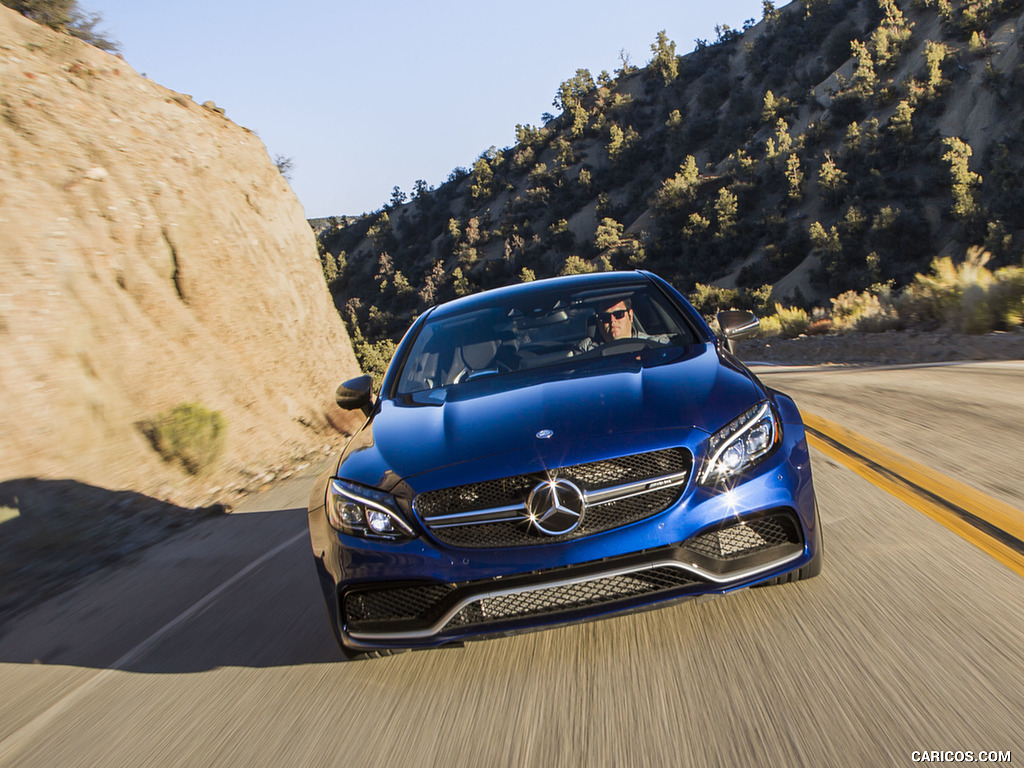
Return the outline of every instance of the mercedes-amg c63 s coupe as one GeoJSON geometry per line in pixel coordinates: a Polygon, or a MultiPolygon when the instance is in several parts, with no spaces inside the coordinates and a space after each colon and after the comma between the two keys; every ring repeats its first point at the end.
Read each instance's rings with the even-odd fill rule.
{"type": "Polygon", "coordinates": [[[378,389],[366,375],[338,387],[338,405],[364,413],[366,419],[310,494],[309,525],[315,563],[334,633],[346,656],[439,646],[649,608],[691,597],[813,577],[822,567],[822,542],[804,427],[794,400],[763,385],[731,352],[732,341],[756,333],[757,318],[745,311],[719,313],[720,338],[675,288],[649,272],[609,272],[539,280],[483,292],[433,307],[416,320],[403,338],[378,389]]]}

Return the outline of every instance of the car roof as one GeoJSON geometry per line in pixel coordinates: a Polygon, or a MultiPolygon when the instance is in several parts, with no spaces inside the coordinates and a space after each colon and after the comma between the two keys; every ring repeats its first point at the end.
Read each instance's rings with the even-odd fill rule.
{"type": "Polygon", "coordinates": [[[556,277],[520,283],[489,290],[456,299],[436,306],[431,312],[431,316],[435,319],[466,312],[505,301],[516,302],[535,294],[549,292],[553,290],[563,290],[567,292],[596,289],[612,289],[622,287],[641,287],[651,284],[649,278],[641,271],[631,272],[604,272],[556,277]]]}

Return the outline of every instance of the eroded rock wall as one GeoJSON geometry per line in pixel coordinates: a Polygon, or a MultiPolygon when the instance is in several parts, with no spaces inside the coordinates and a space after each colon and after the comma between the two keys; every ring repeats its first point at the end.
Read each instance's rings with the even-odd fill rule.
{"type": "Polygon", "coordinates": [[[144,493],[205,483],[243,467],[271,464],[323,444],[330,431],[324,420],[336,383],[357,372],[349,341],[323,281],[313,235],[300,204],[257,137],[219,113],[142,77],[119,58],[43,28],[0,5],[0,389],[0,480],[28,477],[71,478],[110,488],[130,488],[144,493]],[[197,481],[158,458],[137,424],[183,401],[221,411],[229,424],[226,451],[218,471],[197,481]]]}

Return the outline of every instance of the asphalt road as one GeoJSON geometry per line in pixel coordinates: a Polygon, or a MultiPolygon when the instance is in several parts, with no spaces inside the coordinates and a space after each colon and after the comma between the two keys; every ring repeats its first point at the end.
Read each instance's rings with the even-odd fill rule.
{"type": "MultiPolygon", "coordinates": [[[[407,766],[761,766],[911,766],[914,751],[1008,751],[1024,762],[1024,584],[1021,577],[938,524],[815,451],[812,456],[827,545],[825,571],[815,580],[680,604],[666,609],[554,630],[377,660],[342,662],[332,643],[312,566],[303,510],[310,477],[291,481],[250,500],[239,513],[206,521],[22,616],[0,638],[0,766],[407,766]]],[[[794,395],[799,404],[1023,509],[1024,363],[901,370],[761,371],[769,384],[794,395]]]]}

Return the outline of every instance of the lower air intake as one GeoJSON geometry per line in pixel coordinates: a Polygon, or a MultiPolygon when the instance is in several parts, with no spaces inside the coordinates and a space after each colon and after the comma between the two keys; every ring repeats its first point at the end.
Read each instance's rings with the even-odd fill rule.
{"type": "Polygon", "coordinates": [[[802,538],[797,524],[790,513],[778,513],[767,516],[740,522],[701,534],[687,541],[684,546],[693,552],[715,560],[728,560],[771,549],[781,545],[802,543],[802,538]]]}
{"type": "Polygon", "coordinates": [[[627,574],[613,575],[579,583],[546,587],[530,591],[485,598],[463,608],[450,622],[449,626],[463,626],[536,616],[607,604],[641,595],[648,596],[660,592],[669,592],[698,582],[688,574],[676,567],[659,567],[627,574]]]}

